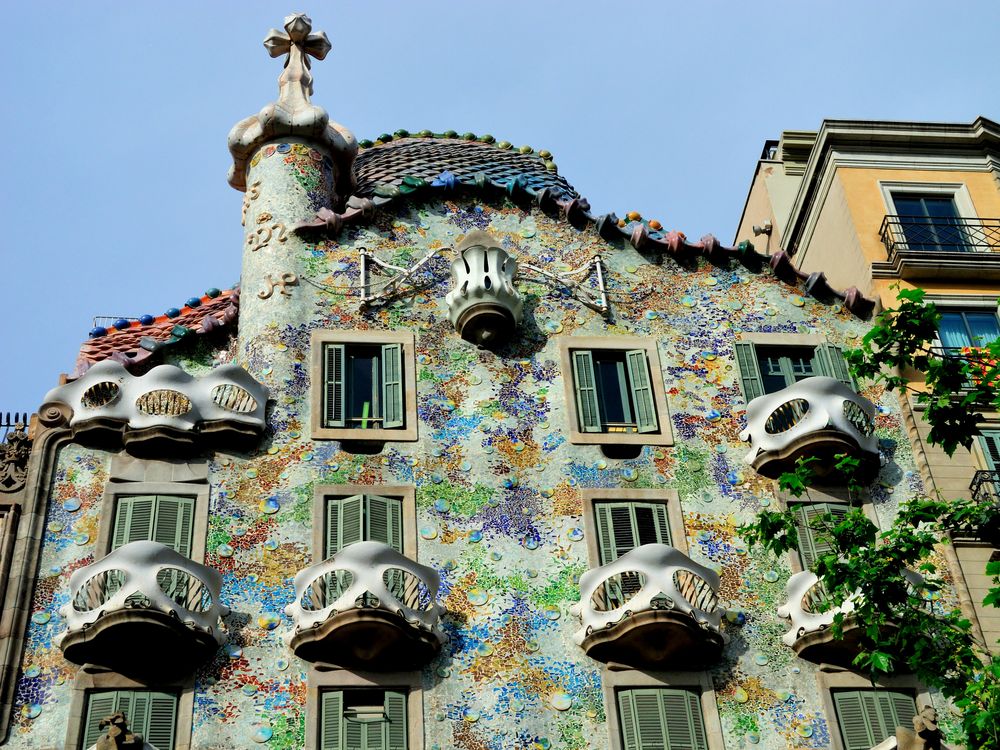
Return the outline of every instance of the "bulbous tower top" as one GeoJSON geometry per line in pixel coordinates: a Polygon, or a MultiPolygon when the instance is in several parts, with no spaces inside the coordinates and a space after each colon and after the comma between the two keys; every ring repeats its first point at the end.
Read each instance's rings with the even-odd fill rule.
{"type": "Polygon", "coordinates": [[[312,32],[312,20],[304,14],[296,13],[286,17],[283,32],[272,28],[264,40],[264,46],[272,57],[286,56],[283,71],[279,78],[279,99],[264,106],[259,113],[243,119],[232,128],[228,137],[228,145],[234,161],[229,171],[229,183],[238,190],[245,191],[248,164],[254,154],[267,143],[279,139],[299,139],[328,153],[335,166],[338,198],[350,195],[353,184],[353,162],[358,150],[356,138],[349,129],[331,120],[325,109],[309,101],[313,90],[310,58],[324,59],[332,47],[325,32],[312,32]]]}

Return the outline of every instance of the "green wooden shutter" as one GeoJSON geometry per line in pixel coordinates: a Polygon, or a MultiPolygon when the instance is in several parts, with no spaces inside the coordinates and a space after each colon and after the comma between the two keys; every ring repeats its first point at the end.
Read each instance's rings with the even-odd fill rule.
{"type": "Polygon", "coordinates": [[[190,558],[194,505],[194,499],[190,497],[165,496],[161,495],[155,497],[153,531],[151,540],[165,545],[182,555],[190,558]]]}
{"type": "Polygon", "coordinates": [[[737,342],[733,345],[739,371],[744,398],[747,403],[764,394],[763,382],[753,343],[749,342],[737,342]]]}
{"type": "Polygon", "coordinates": [[[398,498],[390,498],[372,495],[365,495],[365,534],[364,539],[384,543],[402,555],[401,502],[398,498]]]}
{"type": "Polygon", "coordinates": [[[811,569],[817,560],[832,549],[832,545],[825,535],[823,531],[813,528],[813,521],[829,513],[833,515],[837,523],[849,513],[848,505],[819,503],[817,504],[802,504],[795,507],[798,517],[797,528],[799,539],[799,552],[800,560],[804,569],[811,569]]]}
{"type": "Polygon", "coordinates": [[[639,433],[657,432],[659,428],[650,374],[650,368],[645,350],[632,350],[626,352],[626,361],[628,366],[629,380],[639,433]]]}
{"type": "Polygon", "coordinates": [[[601,432],[602,428],[597,394],[595,374],[592,353],[588,350],[574,350],[572,354],[573,377],[577,406],[577,419],[581,432],[601,432]]]}
{"type": "Polygon", "coordinates": [[[628,690],[618,692],[618,707],[621,726],[623,746],[623,750],[639,750],[638,738],[636,732],[636,723],[635,708],[632,691],[628,690]]]}
{"type": "Polygon", "coordinates": [[[822,343],[815,348],[813,361],[814,367],[819,374],[834,378],[851,388],[856,390],[856,385],[849,371],[842,348],[828,343],[822,343]]]}
{"type": "Polygon", "coordinates": [[[678,689],[659,689],[660,708],[666,737],[664,747],[668,750],[706,750],[704,723],[698,694],[692,690],[678,689]]]}
{"type": "Polygon", "coordinates": [[[859,690],[855,691],[839,691],[834,693],[835,708],[845,750],[866,750],[892,736],[897,726],[910,727],[915,713],[915,701],[911,695],[894,691],[874,690],[859,690]]]}
{"type": "Polygon", "coordinates": [[[153,539],[153,522],[156,496],[130,496],[119,498],[116,509],[115,524],[112,545],[113,550],[135,541],[145,541],[153,539]]]}
{"type": "Polygon", "coordinates": [[[382,345],[383,415],[383,428],[402,428],[404,423],[404,413],[402,371],[402,344],[396,344],[382,345]]]}
{"type": "Polygon", "coordinates": [[[834,693],[834,703],[843,744],[845,750],[869,750],[876,742],[870,728],[862,702],[862,691],[839,691],[834,693]]]}
{"type": "Polygon", "coordinates": [[[657,543],[671,545],[672,541],[669,528],[667,505],[660,503],[628,503],[633,525],[633,536],[636,546],[652,543],[657,543]]]}
{"type": "Polygon", "coordinates": [[[345,346],[341,344],[327,344],[324,348],[323,387],[323,427],[345,427],[346,423],[345,416],[346,390],[345,385],[345,346]]]}
{"type": "Polygon", "coordinates": [[[994,471],[1000,470],[1000,432],[996,431],[984,431],[979,438],[980,443],[987,465],[987,469],[994,471]]]}
{"type": "Polygon", "coordinates": [[[386,691],[384,701],[385,713],[387,718],[385,750],[407,750],[407,728],[406,693],[391,691],[386,691]]]}
{"type": "Polygon", "coordinates": [[[177,712],[177,695],[153,692],[148,694],[148,704],[146,728],[143,734],[145,741],[160,750],[172,750],[175,743],[177,712]]]}
{"type": "Polygon", "coordinates": [[[343,720],[344,732],[344,750],[369,750],[369,734],[368,730],[369,724],[361,722],[345,716],[343,720]]]}
{"type": "Polygon", "coordinates": [[[346,546],[364,540],[364,515],[363,508],[366,496],[360,495],[343,498],[327,498],[326,531],[326,547],[324,554],[326,558],[331,557],[346,546]]]}
{"type": "Polygon", "coordinates": [[[320,737],[319,750],[344,750],[343,691],[325,691],[321,694],[320,721],[320,737]]]}
{"type": "Polygon", "coordinates": [[[147,736],[149,716],[150,693],[141,691],[120,692],[118,710],[123,712],[126,716],[130,729],[134,732],[142,735],[147,742],[154,744],[147,736]],[[128,700],[126,705],[126,696],[128,700]]]}
{"type": "MultiPolygon", "coordinates": [[[[365,525],[365,540],[382,542],[402,555],[401,504],[399,498],[390,498],[371,495],[365,495],[364,519],[365,525]]],[[[403,599],[405,584],[404,575],[402,569],[391,569],[387,583],[391,592],[399,599],[403,599]]]]}
{"type": "Polygon", "coordinates": [[[84,726],[81,734],[83,738],[81,748],[89,748],[95,744],[103,733],[98,727],[101,720],[116,712],[118,691],[102,691],[87,694],[87,708],[84,726]]]}
{"type": "Polygon", "coordinates": [[[657,750],[668,747],[664,714],[659,689],[636,689],[631,691],[634,699],[638,742],[638,747],[642,750],[657,750]]]}

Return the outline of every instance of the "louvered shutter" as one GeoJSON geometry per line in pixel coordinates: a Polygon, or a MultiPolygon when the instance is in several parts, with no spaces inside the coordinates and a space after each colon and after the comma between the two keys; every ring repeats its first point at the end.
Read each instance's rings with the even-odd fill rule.
{"type": "Polygon", "coordinates": [[[863,693],[869,691],[839,691],[834,693],[834,702],[844,750],[869,750],[876,743],[863,704],[863,693]]]}
{"type": "Polygon", "coordinates": [[[706,750],[704,725],[699,696],[694,691],[681,689],[658,689],[663,724],[665,728],[666,742],[663,746],[668,750],[706,750]]]}
{"type": "Polygon", "coordinates": [[[912,727],[913,718],[916,714],[916,704],[914,698],[909,694],[892,691],[887,691],[882,693],[887,704],[887,708],[891,711],[892,718],[890,734],[894,734],[896,727],[900,726],[908,728],[912,727]]]}
{"type": "Polygon", "coordinates": [[[623,746],[623,750],[640,750],[636,729],[635,707],[632,692],[628,690],[618,692],[618,707],[621,726],[623,746]]]}
{"type": "MultiPolygon", "coordinates": [[[[130,729],[134,732],[142,735],[146,741],[152,743],[150,739],[146,736],[148,732],[150,700],[152,694],[142,691],[132,691],[120,693],[118,710],[126,715],[130,729]]],[[[169,748],[162,749],[169,750],[169,748]]]]}
{"type": "Polygon", "coordinates": [[[345,346],[341,344],[326,344],[324,350],[323,385],[323,427],[342,427],[346,426],[345,415],[346,390],[345,385],[345,346]]]}
{"type": "Polygon", "coordinates": [[[753,342],[735,342],[734,349],[738,368],[740,373],[741,383],[744,398],[747,403],[764,394],[763,382],[754,347],[753,342]]]}
{"type": "Polygon", "coordinates": [[[629,380],[639,434],[659,431],[650,373],[650,369],[645,350],[632,350],[626,352],[626,361],[628,366],[629,380]]]}
{"type": "MultiPolygon", "coordinates": [[[[397,552],[402,553],[401,526],[401,504],[398,499],[370,495],[366,495],[364,513],[366,533],[364,539],[371,541],[377,541],[389,546],[397,552]]],[[[387,583],[391,592],[399,599],[403,598],[405,580],[401,569],[391,569],[387,583]]]]}
{"type": "Polygon", "coordinates": [[[326,548],[324,553],[327,558],[331,557],[348,545],[364,539],[364,528],[363,524],[364,516],[363,508],[365,500],[363,494],[344,498],[327,498],[326,539],[326,548]]]}
{"type": "Polygon", "coordinates": [[[811,569],[817,560],[832,549],[832,545],[825,532],[813,528],[813,521],[829,513],[834,516],[834,521],[838,522],[848,514],[849,509],[846,505],[820,503],[798,505],[795,509],[798,515],[797,529],[799,540],[799,552],[800,560],[804,569],[811,569]]]}
{"type": "Polygon", "coordinates": [[[632,517],[634,528],[634,537],[637,546],[653,543],[672,545],[668,519],[667,506],[661,503],[628,503],[632,517]]]}
{"type": "Polygon", "coordinates": [[[143,733],[145,741],[159,750],[172,750],[175,742],[177,711],[177,696],[165,693],[152,692],[147,694],[148,702],[146,729],[143,733]]]}
{"type": "Polygon", "coordinates": [[[129,543],[136,541],[145,541],[153,539],[153,524],[156,496],[129,496],[119,498],[116,506],[115,526],[112,541],[112,550],[117,549],[129,543]]]}
{"type": "Polygon", "coordinates": [[[593,363],[592,351],[587,350],[574,350],[572,354],[573,380],[576,395],[578,424],[581,432],[601,432],[602,428],[597,394],[595,373],[593,363]]]}
{"type": "Polygon", "coordinates": [[[85,749],[94,746],[103,733],[99,728],[99,722],[115,713],[118,695],[117,691],[103,691],[88,694],[86,717],[83,730],[81,734],[83,738],[81,747],[85,749]]]}
{"type": "Polygon", "coordinates": [[[660,697],[660,689],[633,689],[632,693],[635,706],[635,711],[638,742],[638,747],[642,750],[664,750],[667,746],[667,739],[664,715],[660,697]]]}
{"type": "Polygon", "coordinates": [[[1000,432],[994,431],[984,431],[979,439],[982,450],[987,463],[987,469],[994,471],[1000,470],[1000,432]]]}
{"type": "Polygon", "coordinates": [[[382,345],[382,367],[383,393],[382,397],[383,411],[383,421],[382,426],[386,428],[402,428],[404,423],[404,413],[402,371],[402,344],[397,344],[382,345]]]}
{"type": "Polygon", "coordinates": [[[343,719],[344,733],[344,750],[369,750],[368,740],[369,740],[368,724],[353,719],[345,716],[343,719]]]}
{"type": "Polygon", "coordinates": [[[163,496],[155,496],[153,533],[151,539],[167,546],[185,557],[190,557],[194,504],[194,499],[189,497],[163,496]]]}
{"type": "Polygon", "coordinates": [[[386,691],[384,701],[385,714],[387,718],[385,750],[407,750],[407,729],[406,694],[393,691],[386,691]]]}
{"type": "Polygon", "coordinates": [[[826,343],[817,346],[814,351],[814,367],[819,374],[834,378],[851,388],[856,390],[856,385],[851,375],[841,347],[826,343]]]}
{"type": "Polygon", "coordinates": [[[344,750],[344,734],[343,695],[342,691],[325,691],[321,694],[320,723],[320,750],[344,750]]]}

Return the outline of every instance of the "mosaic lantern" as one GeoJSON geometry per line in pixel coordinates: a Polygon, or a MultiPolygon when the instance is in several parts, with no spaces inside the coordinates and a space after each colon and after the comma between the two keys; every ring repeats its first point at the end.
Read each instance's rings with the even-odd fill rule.
{"type": "Polygon", "coordinates": [[[490,347],[501,343],[509,338],[523,317],[523,302],[513,283],[517,265],[515,259],[499,246],[499,242],[487,232],[475,231],[468,234],[456,249],[458,256],[452,263],[453,288],[446,297],[450,319],[461,337],[481,347],[490,347]]]}

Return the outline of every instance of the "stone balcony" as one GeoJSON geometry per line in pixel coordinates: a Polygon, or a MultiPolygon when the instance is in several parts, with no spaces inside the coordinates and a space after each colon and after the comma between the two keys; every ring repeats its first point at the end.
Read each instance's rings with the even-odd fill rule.
{"type": "Polygon", "coordinates": [[[717,595],[720,581],[717,573],[691,560],[679,550],[665,544],[647,544],[630,551],[611,563],[587,571],[580,579],[581,599],[572,610],[581,619],[582,627],[575,633],[575,640],[590,657],[598,661],[642,669],[701,669],[715,662],[720,655],[724,644],[720,631],[721,611],[718,606],[717,595]]]}
{"type": "Polygon", "coordinates": [[[747,407],[747,427],[739,437],[751,445],[745,461],[762,475],[773,479],[794,470],[799,459],[816,457],[810,467],[818,479],[836,480],[837,455],[845,454],[858,459],[860,463],[857,478],[864,481],[873,477],[879,470],[880,462],[877,439],[874,434],[875,405],[835,378],[817,376],[805,379],[780,391],[754,398],[747,407]]]}
{"type": "Polygon", "coordinates": [[[217,571],[194,562],[158,542],[138,541],[119,548],[98,561],[75,571],[70,578],[70,599],[60,610],[68,628],[59,637],[58,644],[67,660],[79,664],[93,663],[127,675],[188,675],[212,656],[225,639],[219,619],[229,612],[219,601],[222,579],[217,571]]]}
{"type": "MultiPolygon", "coordinates": [[[[790,629],[782,638],[783,642],[792,649],[798,657],[814,663],[823,663],[851,669],[855,658],[859,652],[861,632],[850,616],[855,610],[853,598],[849,598],[839,607],[828,607],[824,605],[827,595],[816,574],[810,571],[802,571],[792,575],[786,585],[786,602],[777,608],[778,616],[790,620],[790,629]],[[833,636],[832,627],[837,613],[844,613],[842,637],[838,639],[833,636]]],[[[919,587],[924,579],[912,571],[906,571],[905,576],[911,587],[919,587]]]]}
{"type": "Polygon", "coordinates": [[[437,655],[445,638],[438,624],[443,609],[436,601],[440,577],[433,569],[416,563],[381,542],[367,541],[352,544],[325,561],[300,571],[294,578],[295,601],[284,609],[293,620],[294,628],[287,641],[295,655],[307,661],[355,669],[382,671],[399,671],[420,668],[437,655]]]}

